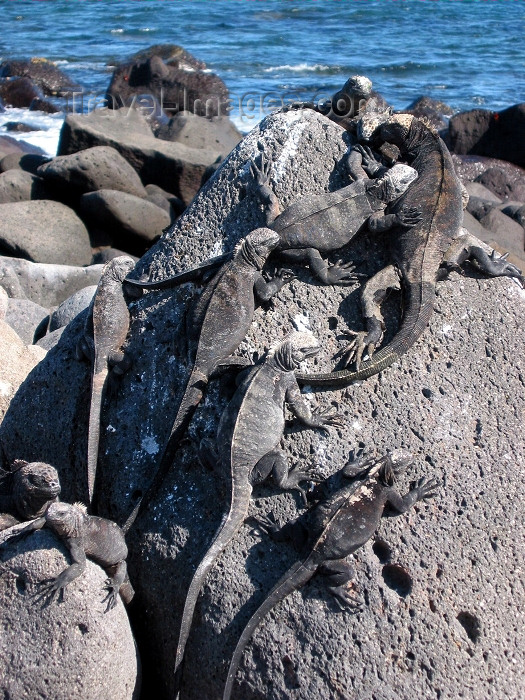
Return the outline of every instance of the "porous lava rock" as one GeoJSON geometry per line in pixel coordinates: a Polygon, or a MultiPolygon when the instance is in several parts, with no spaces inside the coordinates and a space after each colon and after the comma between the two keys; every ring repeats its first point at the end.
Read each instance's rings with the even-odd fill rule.
{"type": "Polygon", "coordinates": [[[216,150],[191,148],[181,143],[174,143],[155,138],[145,118],[136,109],[124,108],[119,110],[99,109],[87,115],[71,114],[67,116],[62,127],[58,149],[58,155],[64,155],[95,146],[106,145],[115,148],[135,168],[144,184],[156,184],[181,198],[185,204],[189,203],[203,183],[208,167],[220,158],[220,154],[216,150]]]}
{"type": "Polygon", "coordinates": [[[20,77],[9,80],[0,83],[0,95],[5,104],[9,105],[16,108],[28,108],[34,99],[42,98],[42,92],[33,82],[29,77],[20,77]]]}
{"type": "Polygon", "coordinates": [[[48,310],[33,302],[27,299],[18,299],[14,298],[9,300],[5,321],[12,327],[27,345],[33,344],[36,329],[48,315],[48,310]]]}
{"type": "Polygon", "coordinates": [[[28,78],[41,88],[44,94],[50,96],[74,89],[78,89],[78,85],[73,82],[69,76],[65,73],[53,62],[41,57],[35,57],[28,60],[8,60],[0,63],[0,77],[21,77],[28,78]]]}
{"type": "Polygon", "coordinates": [[[34,200],[25,202],[16,202],[0,204],[0,252],[5,255],[19,257],[36,262],[78,265],[89,264],[91,257],[91,250],[88,232],[84,224],[72,209],[58,202],[47,200],[34,200]]]}
{"type": "Polygon", "coordinates": [[[44,163],[49,161],[49,157],[29,153],[13,152],[2,157],[0,161],[0,172],[4,173],[12,169],[16,169],[28,172],[35,175],[38,167],[44,163]]]}
{"type": "MultiPolygon", "coordinates": [[[[318,578],[267,616],[249,644],[235,683],[234,697],[250,700],[266,698],[402,697],[521,697],[524,693],[524,591],[519,569],[524,553],[522,475],[524,447],[521,419],[525,405],[522,330],[525,319],[525,293],[510,279],[483,279],[472,271],[439,284],[430,327],[400,361],[379,375],[346,390],[304,392],[314,407],[336,406],[344,425],[325,432],[288,428],[282,443],[292,465],[313,466],[325,477],[345,464],[351,448],[363,443],[380,451],[401,446],[413,451],[416,463],[399,481],[401,492],[422,475],[435,476],[442,481],[437,498],[396,519],[385,519],[376,537],[355,555],[356,585],[365,607],[358,616],[338,611],[318,578]]],[[[219,464],[215,473],[199,463],[200,439],[214,437],[221,412],[234,390],[233,376],[212,380],[176,457],[171,474],[128,535],[131,576],[137,592],[136,630],[145,662],[145,688],[158,698],[173,695],[173,666],[181,612],[189,582],[229,503],[228,476],[219,464]]],[[[284,207],[301,196],[337,189],[348,181],[343,163],[350,136],[318,114],[270,115],[240,143],[172,228],[141,260],[135,272],[158,280],[233,248],[238,239],[264,222],[248,164],[263,150],[272,161],[271,185],[284,207]]],[[[189,369],[184,339],[186,311],[201,289],[189,282],[177,288],[148,293],[130,305],[132,321],[127,344],[134,362],[103,414],[99,465],[101,513],[123,522],[152,477],[171,429],[189,369]]],[[[13,401],[0,429],[5,460],[18,456],[52,462],[60,472],[66,499],[84,497],[90,368],[74,359],[74,348],[83,327],[83,317],[74,320],[13,401]]],[[[199,600],[182,676],[181,698],[220,697],[233,648],[248,617],[297,556],[288,546],[275,544],[249,527],[243,527],[211,571],[199,600]]],[[[332,370],[335,354],[346,346],[345,330],[362,328],[357,288],[320,285],[307,270],[296,267],[297,276],[270,304],[258,309],[239,354],[252,362],[293,328],[313,328],[322,348],[310,371],[332,370]]],[[[274,514],[283,523],[302,509],[299,497],[266,486],[255,488],[251,515],[274,514]]],[[[330,258],[354,259],[370,275],[386,262],[386,237],[364,235],[330,258]]],[[[399,300],[394,297],[385,305],[386,340],[391,338],[399,324],[399,300]]]]}
{"type": "MultiPolygon", "coordinates": [[[[39,531],[15,544],[6,543],[2,552],[2,575],[0,579],[0,627],[3,642],[0,654],[0,690],[4,696],[22,700],[39,697],[66,700],[82,697],[88,700],[134,700],[139,697],[138,657],[124,606],[120,598],[114,609],[106,613],[103,602],[106,573],[89,560],[85,572],[67,587],[62,602],[41,601],[38,595],[41,582],[57,575],[70,564],[69,553],[53,534],[47,531],[39,531]]],[[[14,532],[11,528],[1,534],[0,542],[14,532]]]]}
{"type": "Polygon", "coordinates": [[[215,74],[203,68],[180,61],[177,65],[165,63],[160,56],[153,55],[145,60],[122,64],[115,69],[106,93],[108,108],[118,108],[129,105],[139,96],[146,96],[150,99],[155,100],[160,109],[172,114],[182,111],[189,111],[201,116],[227,115],[229,106],[229,94],[224,82],[215,74]]]}
{"type": "Polygon", "coordinates": [[[75,194],[81,194],[107,188],[124,192],[137,197],[146,197],[146,192],[137,173],[129,163],[114,148],[107,146],[98,146],[80,151],[70,155],[59,156],[38,168],[38,175],[50,183],[61,187],[75,194]]]}
{"type": "Polygon", "coordinates": [[[43,179],[23,170],[16,169],[12,169],[0,174],[0,204],[12,202],[27,201],[34,199],[46,199],[50,198],[50,192],[44,183],[43,179]]]}
{"type": "Polygon", "coordinates": [[[183,144],[193,148],[205,148],[217,151],[224,156],[228,155],[242,139],[242,135],[230,119],[225,117],[206,118],[186,112],[175,115],[168,123],[161,125],[154,134],[159,138],[183,144]]]}
{"type": "Polygon", "coordinates": [[[460,113],[451,118],[449,126],[449,133],[451,148],[455,153],[486,156],[505,160],[520,166],[525,166],[525,146],[522,139],[516,138],[516,134],[523,134],[525,127],[525,103],[520,103],[499,112],[480,109],[476,109],[460,113]]]}

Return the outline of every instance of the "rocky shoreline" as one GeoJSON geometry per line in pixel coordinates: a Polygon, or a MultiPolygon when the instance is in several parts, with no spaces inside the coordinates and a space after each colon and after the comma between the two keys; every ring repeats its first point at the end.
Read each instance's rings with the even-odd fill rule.
{"type": "MultiPolygon", "coordinates": [[[[326,477],[346,460],[350,445],[401,446],[415,452],[419,469],[443,478],[443,491],[431,506],[420,506],[403,522],[387,522],[358,558],[357,585],[368,592],[363,615],[334,614],[317,585],[306,597],[296,596],[256,634],[238,678],[237,698],[277,698],[392,697],[493,698],[523,696],[523,587],[519,573],[523,544],[521,477],[524,447],[520,417],[524,410],[522,333],[525,314],[525,294],[512,279],[485,280],[472,267],[463,278],[454,274],[438,288],[432,324],[407,357],[383,374],[348,390],[307,393],[322,409],[335,405],[346,420],[344,431],[286,435],[283,446],[293,464],[313,460],[326,477]]],[[[134,95],[155,95],[185,79],[195,92],[200,74],[204,91],[191,99],[202,107],[208,94],[227,96],[202,63],[180,48],[157,47],[116,69],[107,93],[124,97],[124,104],[65,117],[57,156],[49,159],[0,136],[0,347],[0,452],[5,470],[15,458],[44,460],[58,468],[65,501],[85,500],[85,454],[89,369],[75,358],[75,347],[105,262],[125,252],[138,261],[136,274],[159,280],[228,250],[264,220],[246,165],[263,149],[279,167],[272,183],[283,206],[300,196],[339,189],[348,179],[344,161],[350,138],[340,127],[308,109],[271,114],[243,140],[228,117],[176,111],[173,94],[166,115],[129,107],[134,95]]],[[[223,512],[223,479],[197,463],[199,441],[213,435],[231,390],[228,376],[210,384],[210,398],[200,406],[178,457],[178,467],[129,535],[130,575],[138,596],[128,612],[143,664],[143,697],[171,697],[178,621],[188,582],[223,512]]],[[[148,484],[166,439],[188,367],[184,349],[184,314],[198,288],[191,284],[145,295],[130,304],[132,368],[105,409],[101,442],[101,513],[123,524],[134,498],[148,484]]],[[[422,97],[407,110],[434,125],[450,148],[456,170],[469,195],[463,227],[521,268],[525,268],[525,158],[520,139],[525,130],[525,104],[497,113],[481,110],[453,115],[446,105],[422,97]]],[[[184,698],[220,697],[230,653],[253,606],[252,596],[269,589],[295,557],[246,527],[209,577],[188,649],[182,689],[184,698]]],[[[268,308],[259,309],[239,353],[251,363],[295,325],[313,328],[324,344],[315,370],[327,371],[341,346],[337,333],[359,326],[356,289],[315,285],[303,268],[268,308]]],[[[120,602],[119,617],[107,635],[100,615],[85,633],[74,615],[67,635],[96,644],[97,674],[71,654],[67,666],[50,668],[45,684],[56,683],[48,698],[108,698],[139,698],[138,666],[127,620],[120,602]],[[118,693],[100,695],[91,687],[116,673],[112,650],[118,637],[124,650],[118,693]],[[69,682],[75,667],[83,679],[69,682]]],[[[31,105],[69,88],[48,64],[5,62],[0,67],[4,103],[25,89],[31,105]]],[[[290,519],[298,507],[293,496],[264,487],[257,492],[252,511],[290,519]]],[[[372,275],[384,256],[380,243],[367,233],[344,252],[372,275]]],[[[12,629],[16,663],[0,657],[3,678],[24,679],[38,655],[27,661],[12,629]]],[[[30,614],[23,624],[44,645],[54,624],[64,624],[59,605],[39,630],[30,614]]],[[[2,690],[18,700],[43,693],[39,678],[22,689],[11,680],[2,690]]],[[[93,564],[88,589],[67,602],[73,610],[83,595],[96,607],[99,577],[93,564]]],[[[27,565],[25,548],[15,566],[33,566],[42,579],[48,556],[27,565]]],[[[0,606],[7,607],[15,585],[0,587],[0,606]]],[[[398,315],[392,304],[387,336],[393,333],[398,315]]],[[[52,547],[47,533],[40,547],[52,547]]]]}

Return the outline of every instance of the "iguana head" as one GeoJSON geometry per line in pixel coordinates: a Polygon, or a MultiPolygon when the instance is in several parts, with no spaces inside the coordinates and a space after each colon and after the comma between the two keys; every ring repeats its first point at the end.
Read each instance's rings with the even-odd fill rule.
{"type": "Polygon", "coordinates": [[[60,537],[70,538],[79,537],[82,531],[82,527],[86,516],[84,511],[79,506],[61,502],[57,502],[51,504],[47,509],[45,515],[46,522],[60,537]]]}
{"type": "Polygon", "coordinates": [[[310,333],[305,332],[293,331],[286,336],[282,341],[272,347],[270,351],[270,356],[280,368],[286,371],[292,371],[298,368],[302,362],[318,353],[320,349],[317,339],[310,333]]]}
{"type": "Polygon", "coordinates": [[[391,109],[384,112],[367,113],[363,116],[358,125],[358,136],[359,140],[368,141],[387,141],[399,147],[403,145],[413,120],[413,115],[407,114],[392,114],[391,109]]]}
{"type": "Polygon", "coordinates": [[[397,449],[388,453],[384,458],[384,463],[378,473],[378,480],[386,486],[393,486],[397,475],[404,471],[407,467],[413,463],[414,459],[413,455],[405,449],[397,449]]]}
{"type": "Polygon", "coordinates": [[[350,77],[341,89],[334,94],[332,98],[332,108],[337,115],[342,116],[352,116],[359,113],[361,106],[361,100],[366,101],[370,96],[372,92],[372,83],[370,79],[365,76],[356,75],[350,77]]]}
{"type": "Polygon", "coordinates": [[[386,203],[392,202],[403,194],[407,190],[411,183],[417,179],[419,173],[413,168],[404,164],[395,164],[382,178],[370,181],[367,185],[367,191],[371,192],[377,198],[386,203]]]}
{"type": "Polygon", "coordinates": [[[268,228],[258,228],[249,233],[238,245],[236,249],[237,253],[249,264],[259,270],[261,270],[270,252],[277,246],[280,241],[279,235],[274,231],[268,228]]]}
{"type": "Polygon", "coordinates": [[[102,277],[109,276],[117,282],[122,283],[127,276],[135,266],[135,261],[131,257],[123,255],[124,256],[119,256],[107,262],[104,267],[102,273],[102,277]]]}
{"type": "Polygon", "coordinates": [[[15,460],[10,471],[13,473],[13,485],[14,491],[18,491],[22,490],[28,494],[32,494],[44,496],[50,499],[59,495],[61,490],[58,474],[55,468],[46,463],[40,462],[33,462],[29,463],[23,460],[15,460]]]}

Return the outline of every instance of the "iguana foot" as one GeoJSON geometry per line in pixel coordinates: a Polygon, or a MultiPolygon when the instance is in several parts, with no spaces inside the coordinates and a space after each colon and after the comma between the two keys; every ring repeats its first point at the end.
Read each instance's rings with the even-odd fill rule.
{"type": "Polygon", "coordinates": [[[335,407],[332,406],[326,409],[320,410],[317,408],[312,411],[312,416],[311,421],[307,424],[311,427],[319,428],[329,435],[328,426],[341,427],[345,424],[342,416],[338,415],[335,407]]]}
{"type": "Polygon", "coordinates": [[[369,452],[365,452],[365,448],[352,449],[352,450],[349,456],[349,460],[343,468],[343,475],[348,478],[352,478],[361,474],[370,468],[373,464],[377,462],[377,452],[375,448],[369,452]]]}
{"type": "Polygon", "coordinates": [[[354,362],[357,370],[359,369],[364,355],[367,354],[369,359],[372,358],[374,351],[381,341],[383,336],[383,332],[380,324],[369,331],[361,331],[357,332],[349,330],[347,333],[352,339],[343,352],[341,359],[344,367],[347,367],[354,362]]]}
{"type": "Polygon", "coordinates": [[[488,262],[486,262],[484,269],[488,274],[495,277],[506,276],[516,278],[522,287],[525,288],[525,277],[521,270],[507,260],[509,254],[508,252],[496,258],[496,252],[494,249],[489,257],[488,262]]]}
{"type": "Polygon", "coordinates": [[[417,500],[429,499],[435,497],[437,494],[437,490],[440,485],[440,481],[434,477],[429,478],[425,477],[418,480],[415,490],[417,495],[417,500]]]}
{"type": "Polygon", "coordinates": [[[359,278],[367,277],[364,273],[359,273],[355,272],[355,265],[352,261],[345,263],[341,259],[327,268],[325,275],[326,279],[324,280],[326,284],[350,285],[359,282],[359,278]]]}
{"type": "Polygon", "coordinates": [[[106,603],[106,607],[105,611],[106,613],[116,607],[118,598],[119,586],[112,579],[108,578],[105,583],[105,587],[108,591],[106,595],[102,601],[102,603],[106,603]]]}
{"type": "Polygon", "coordinates": [[[34,594],[34,599],[38,602],[42,601],[45,607],[56,601],[57,602],[63,602],[64,598],[64,592],[65,586],[59,581],[60,575],[59,577],[44,580],[38,583],[39,588],[34,594]]]}
{"type": "Polygon", "coordinates": [[[336,602],[340,609],[355,614],[363,610],[363,603],[352,594],[348,589],[346,584],[338,586],[329,587],[330,593],[333,595],[336,602]]]}
{"type": "Polygon", "coordinates": [[[396,223],[401,226],[409,228],[410,227],[415,226],[421,222],[422,218],[422,214],[421,210],[415,207],[411,207],[406,209],[402,210],[396,214],[396,223]]]}

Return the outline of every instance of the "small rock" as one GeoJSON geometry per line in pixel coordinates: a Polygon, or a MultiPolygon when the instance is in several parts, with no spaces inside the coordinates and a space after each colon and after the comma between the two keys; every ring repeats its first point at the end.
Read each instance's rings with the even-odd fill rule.
{"type": "Polygon", "coordinates": [[[13,60],[3,61],[0,65],[0,77],[25,77],[31,79],[34,83],[40,87],[45,95],[56,95],[65,91],[74,89],[78,89],[79,86],[74,83],[69,76],[57,67],[55,63],[44,58],[36,57],[29,60],[13,60]]]}
{"type": "Polygon", "coordinates": [[[0,204],[0,250],[3,254],[21,257],[35,262],[77,265],[89,264],[91,257],[91,249],[87,229],[72,209],[60,203],[48,200],[36,200],[27,202],[19,202],[0,204]]]}
{"type": "Polygon", "coordinates": [[[91,285],[80,290],[60,304],[56,310],[51,313],[50,317],[48,331],[52,332],[66,325],[89,306],[97,288],[97,285],[91,285]]]}
{"type": "Polygon", "coordinates": [[[0,84],[0,96],[7,105],[18,108],[29,108],[32,102],[36,98],[42,98],[42,91],[32,82],[30,78],[24,77],[12,79],[0,84]]]}
{"type": "Polygon", "coordinates": [[[522,226],[499,210],[493,207],[479,222],[487,229],[493,232],[493,237],[501,247],[524,259],[525,239],[525,232],[522,226]]]}
{"type": "Polygon", "coordinates": [[[465,187],[470,197],[479,199],[487,203],[494,204],[499,204],[503,201],[496,194],[485,186],[479,181],[471,182],[470,181],[465,183],[465,187]]]}
{"type": "Polygon", "coordinates": [[[185,112],[176,115],[166,124],[159,127],[155,134],[159,138],[174,142],[181,143],[192,148],[209,149],[219,152],[224,158],[241,141],[242,135],[228,117],[215,117],[210,119],[185,112]]]}
{"type": "Polygon", "coordinates": [[[19,153],[10,153],[2,157],[0,161],[0,172],[4,173],[9,170],[16,169],[28,172],[34,175],[37,175],[37,168],[41,165],[49,161],[49,157],[34,154],[17,152],[19,153]]]}
{"type": "Polygon", "coordinates": [[[490,167],[477,177],[475,181],[483,185],[492,192],[502,199],[517,199],[521,201],[525,201],[525,173],[519,174],[509,173],[507,169],[496,167],[490,167]]]}
{"type": "Polygon", "coordinates": [[[57,345],[65,329],[65,326],[62,326],[54,331],[47,333],[37,341],[35,345],[42,348],[47,352],[57,345]]]}
{"type": "Polygon", "coordinates": [[[37,128],[22,122],[11,121],[7,122],[3,125],[7,132],[11,132],[26,133],[31,132],[37,130],[37,128]]]}
{"type": "Polygon", "coordinates": [[[44,151],[40,148],[24,141],[14,139],[13,137],[6,135],[0,135],[0,153],[2,154],[2,158],[6,155],[13,153],[21,154],[25,153],[30,154],[44,155],[44,151]]]}

